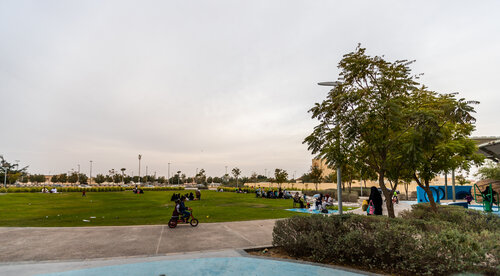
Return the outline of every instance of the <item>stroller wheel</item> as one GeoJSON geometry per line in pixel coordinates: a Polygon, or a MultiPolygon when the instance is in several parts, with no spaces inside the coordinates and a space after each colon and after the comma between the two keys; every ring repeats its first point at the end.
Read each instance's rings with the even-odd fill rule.
{"type": "Polygon", "coordinates": [[[175,228],[177,225],[177,220],[170,220],[168,223],[169,228],[175,228]]]}

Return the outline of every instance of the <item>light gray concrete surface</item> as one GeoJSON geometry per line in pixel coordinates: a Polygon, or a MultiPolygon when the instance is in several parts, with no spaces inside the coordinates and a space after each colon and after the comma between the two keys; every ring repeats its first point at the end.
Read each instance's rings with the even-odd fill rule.
{"type": "MultiPolygon", "coordinates": [[[[411,210],[411,204],[408,202],[404,201],[400,201],[398,202],[400,203],[392,205],[394,206],[395,217],[399,216],[402,211],[407,210],[411,210]]],[[[351,211],[347,211],[356,214],[366,215],[366,211],[363,211],[361,207],[359,208],[351,211]]],[[[386,204],[387,203],[383,202],[382,207],[383,215],[386,216],[388,215],[387,210],[386,204]]]]}
{"type": "Polygon", "coordinates": [[[36,228],[0,227],[0,264],[5,265],[10,263],[26,261],[31,262],[54,260],[84,260],[89,259],[134,256],[151,256],[182,252],[193,252],[207,250],[237,249],[268,246],[272,245],[272,230],[276,220],[257,220],[251,221],[216,223],[200,223],[196,228],[189,225],[178,225],[177,228],[171,229],[166,225],[129,226],[89,227],[66,227],[36,228]]]}
{"type": "Polygon", "coordinates": [[[84,269],[107,266],[159,261],[170,260],[177,260],[203,258],[239,257],[241,256],[241,252],[234,250],[222,250],[220,251],[212,251],[183,253],[175,253],[158,256],[142,257],[128,257],[108,258],[94,259],[90,260],[56,261],[27,262],[7,263],[0,264],[0,275],[5,276],[36,275],[84,269]]]}

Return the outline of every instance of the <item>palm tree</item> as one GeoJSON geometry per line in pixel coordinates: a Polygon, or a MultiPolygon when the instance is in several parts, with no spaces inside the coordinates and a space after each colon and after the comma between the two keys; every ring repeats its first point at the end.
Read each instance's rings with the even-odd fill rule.
{"type": "Polygon", "coordinates": [[[124,173],[126,169],[127,168],[121,168],[122,176],[122,184],[124,184],[124,173]]]}
{"type": "Polygon", "coordinates": [[[232,174],[235,176],[237,184],[237,188],[239,187],[238,184],[238,177],[241,173],[241,170],[238,168],[236,167],[232,169],[232,174]]]}

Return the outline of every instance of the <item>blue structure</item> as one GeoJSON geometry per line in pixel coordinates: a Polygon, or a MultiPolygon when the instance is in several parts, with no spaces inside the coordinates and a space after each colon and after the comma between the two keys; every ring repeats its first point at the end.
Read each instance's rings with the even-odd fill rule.
{"type": "MultiPolygon", "coordinates": [[[[447,188],[447,192],[448,198],[445,199],[445,186],[430,186],[435,202],[439,203],[442,200],[449,200],[453,199],[452,190],[452,186],[448,185],[447,188]]],[[[471,193],[472,186],[455,186],[455,199],[464,199],[466,195],[471,193]]],[[[426,193],[422,188],[418,186],[417,189],[417,199],[418,203],[422,203],[429,202],[429,199],[426,193]]]]}

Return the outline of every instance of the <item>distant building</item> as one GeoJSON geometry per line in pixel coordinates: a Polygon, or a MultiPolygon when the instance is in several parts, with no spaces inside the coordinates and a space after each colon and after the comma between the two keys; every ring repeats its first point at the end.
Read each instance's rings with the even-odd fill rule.
{"type": "Polygon", "coordinates": [[[326,177],[333,173],[334,173],[334,169],[330,168],[323,159],[313,159],[312,162],[312,166],[316,166],[320,168],[322,171],[322,177],[326,177]]]}

